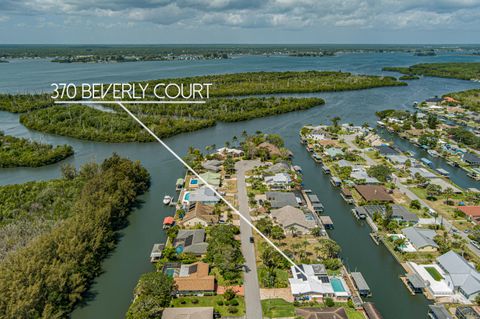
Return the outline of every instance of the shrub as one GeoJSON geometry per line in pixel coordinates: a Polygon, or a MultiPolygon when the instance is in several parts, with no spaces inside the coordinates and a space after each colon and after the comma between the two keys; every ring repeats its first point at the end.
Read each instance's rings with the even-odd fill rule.
{"type": "Polygon", "coordinates": [[[223,298],[224,296],[224,299],[228,301],[233,299],[234,297],[235,299],[236,293],[230,288],[228,288],[224,293],[223,298]]]}
{"type": "Polygon", "coordinates": [[[221,306],[225,305],[224,304],[223,300],[217,300],[216,304],[217,302],[217,305],[221,306]]]}
{"type": "Polygon", "coordinates": [[[200,301],[196,298],[195,298],[191,300],[191,303],[194,304],[198,304],[199,302],[200,301]]]}
{"type": "Polygon", "coordinates": [[[238,312],[238,308],[233,306],[229,306],[231,307],[228,307],[228,312],[232,314],[234,314],[238,312]]]}
{"type": "Polygon", "coordinates": [[[182,305],[187,303],[188,302],[184,299],[183,298],[180,302],[181,305],[182,303],[182,305]]]}
{"type": "Polygon", "coordinates": [[[237,299],[234,299],[230,301],[230,305],[233,306],[238,306],[239,304],[239,303],[237,299]]]}
{"type": "Polygon", "coordinates": [[[324,304],[328,307],[332,307],[335,306],[335,303],[332,298],[325,298],[324,300],[324,304]]]}

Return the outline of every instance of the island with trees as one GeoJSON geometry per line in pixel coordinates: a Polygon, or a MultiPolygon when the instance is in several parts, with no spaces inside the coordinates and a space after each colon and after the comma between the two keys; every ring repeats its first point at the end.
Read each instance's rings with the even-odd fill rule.
{"type": "Polygon", "coordinates": [[[444,63],[427,63],[417,64],[407,67],[384,67],[382,70],[402,73],[408,75],[420,75],[437,77],[461,79],[464,80],[480,80],[480,62],[448,62],[444,63]]]}
{"type": "Polygon", "coordinates": [[[72,147],[68,145],[61,145],[54,147],[52,145],[40,143],[23,138],[6,135],[0,130],[0,167],[37,167],[51,164],[59,162],[72,155],[74,152],[72,147]]]}
{"type": "Polygon", "coordinates": [[[132,208],[136,203],[137,196],[147,191],[150,184],[150,174],[137,162],[133,162],[114,154],[100,164],[93,163],[85,164],[79,171],[70,166],[63,167],[63,178],[56,180],[4,186],[0,187],[0,232],[2,255],[0,262],[0,290],[2,294],[0,301],[0,317],[8,319],[19,318],[67,318],[77,304],[83,300],[86,292],[94,279],[101,271],[101,262],[115,246],[117,240],[116,231],[125,226],[126,219],[132,208]]]}

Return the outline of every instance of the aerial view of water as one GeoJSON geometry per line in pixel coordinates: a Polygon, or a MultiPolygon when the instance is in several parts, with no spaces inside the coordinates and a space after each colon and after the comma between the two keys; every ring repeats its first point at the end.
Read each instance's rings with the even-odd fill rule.
{"type": "MultiPolygon", "coordinates": [[[[168,138],[164,141],[183,156],[190,145],[202,149],[214,143],[219,146],[235,135],[240,136],[243,130],[252,133],[258,130],[280,134],[294,154],[294,163],[303,167],[305,187],[313,190],[324,204],[326,213],[334,219],[335,227],[329,234],[342,246],[342,257],[349,269],[362,272],[373,293],[372,299],[386,319],[425,318],[428,301],[422,296],[412,296],[398,277],[405,272],[385,247],[375,245],[368,235],[370,230],[367,225],[354,219],[350,211],[351,207],[342,200],[337,189],[332,188],[327,178],[299,142],[298,132],[304,124],[328,124],[331,118],[338,116],[345,122],[360,124],[367,122],[374,125],[376,111],[388,108],[410,109],[413,102],[454,91],[480,87],[480,83],[459,80],[425,77],[419,80],[410,81],[408,86],[378,88],[355,91],[309,94],[300,96],[316,96],[326,99],[326,104],[312,109],[236,123],[220,123],[213,127],[168,138]]],[[[32,131],[18,123],[19,115],[0,111],[0,129],[7,134],[53,144],[71,144],[76,152],[74,156],[60,163],[39,168],[0,169],[0,184],[22,183],[27,181],[56,178],[60,176],[59,168],[62,164],[71,163],[77,166],[92,160],[100,161],[116,152],[133,160],[140,160],[152,175],[152,187],[141,199],[143,204],[130,215],[128,226],[121,231],[121,238],[116,248],[103,263],[104,272],[97,278],[86,301],[76,309],[72,315],[73,319],[123,318],[132,298],[132,291],[140,275],[153,269],[149,261],[149,253],[154,243],[163,242],[165,237],[162,227],[163,216],[172,214],[173,208],[167,208],[162,204],[163,194],[175,194],[175,180],[184,175],[184,170],[177,161],[157,143],[129,143],[111,144],[85,141],[32,131]]],[[[119,82],[209,74],[260,71],[310,70],[337,70],[367,74],[399,75],[381,71],[383,66],[404,66],[425,62],[480,61],[480,56],[441,55],[430,57],[418,57],[408,53],[358,53],[319,58],[244,56],[226,60],[146,62],[108,64],[66,64],[52,63],[47,60],[18,60],[0,64],[0,92],[32,92],[49,91],[51,82],[119,82]]],[[[451,180],[463,187],[471,187],[472,182],[463,172],[446,165],[438,158],[434,164],[454,172],[451,180]]],[[[404,149],[411,146],[403,144],[404,149]]]]}

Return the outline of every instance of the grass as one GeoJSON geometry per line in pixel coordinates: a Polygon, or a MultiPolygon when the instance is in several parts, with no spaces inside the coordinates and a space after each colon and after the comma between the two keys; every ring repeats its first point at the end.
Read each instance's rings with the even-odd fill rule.
{"type": "MultiPolygon", "coordinates": [[[[276,274],[276,279],[275,288],[284,288],[288,287],[288,282],[289,274],[287,270],[281,269],[277,269],[275,270],[276,274]]],[[[258,268],[258,273],[259,283],[262,289],[263,288],[269,288],[264,285],[264,278],[266,274],[266,269],[263,265],[259,267],[258,268]]]]}
{"type": "Polygon", "coordinates": [[[280,298],[274,299],[267,299],[261,301],[262,307],[262,311],[265,316],[273,318],[292,317],[295,315],[295,308],[292,303],[290,303],[280,298]]]}
{"type": "Polygon", "coordinates": [[[171,305],[174,307],[213,307],[217,311],[223,316],[243,316],[245,313],[245,303],[243,297],[237,296],[234,299],[238,301],[239,305],[234,307],[238,309],[238,312],[234,313],[230,313],[228,310],[229,306],[224,304],[219,306],[217,302],[221,301],[225,302],[225,301],[222,295],[218,295],[214,296],[207,296],[199,297],[195,296],[189,297],[182,297],[173,299],[171,305]],[[193,303],[194,299],[199,301],[197,303],[193,303]],[[185,303],[182,304],[183,300],[185,303]]]}
{"type": "Polygon", "coordinates": [[[438,271],[435,267],[425,267],[425,270],[431,275],[434,280],[439,281],[443,280],[444,279],[443,277],[438,271]]]}

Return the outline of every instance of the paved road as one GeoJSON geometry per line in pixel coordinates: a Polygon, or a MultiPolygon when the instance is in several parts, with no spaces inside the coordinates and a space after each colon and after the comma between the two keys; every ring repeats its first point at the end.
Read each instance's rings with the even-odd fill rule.
{"type": "MultiPolygon", "coordinates": [[[[241,246],[242,252],[245,258],[245,262],[246,268],[244,274],[244,285],[246,309],[246,318],[262,318],[262,311],[260,299],[260,294],[257,271],[255,256],[254,245],[250,242],[250,238],[252,235],[252,228],[242,219],[240,220],[241,242],[241,246]]],[[[245,172],[262,163],[259,161],[241,161],[236,163],[237,177],[237,186],[239,207],[239,211],[247,220],[252,221],[249,212],[248,199],[245,180],[245,172]]]]}

